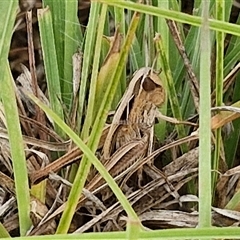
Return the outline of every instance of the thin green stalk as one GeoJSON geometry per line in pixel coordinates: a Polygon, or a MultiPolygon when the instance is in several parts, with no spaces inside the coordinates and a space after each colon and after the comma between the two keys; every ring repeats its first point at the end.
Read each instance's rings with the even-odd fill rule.
{"type": "MultiPolygon", "coordinates": [[[[77,126],[81,127],[81,121],[83,117],[83,114],[85,102],[87,87],[87,83],[90,71],[90,67],[92,62],[93,56],[94,45],[96,41],[96,34],[97,36],[96,27],[96,23],[98,23],[98,21],[100,10],[100,4],[98,3],[91,3],[91,6],[89,16],[89,21],[87,27],[87,28],[85,41],[83,53],[84,51],[83,59],[81,77],[80,87],[79,98],[78,120],[77,126]]],[[[80,132],[80,128],[78,131],[80,132]]]]}
{"type": "Polygon", "coordinates": [[[126,32],[125,25],[125,14],[124,9],[114,8],[114,12],[115,22],[118,27],[119,25],[119,31],[120,33],[125,35],[125,30],[126,32]]]}
{"type": "Polygon", "coordinates": [[[152,63],[155,56],[155,52],[153,39],[155,34],[155,32],[153,28],[153,16],[151,15],[145,15],[144,18],[144,31],[143,29],[144,34],[143,41],[142,52],[144,53],[145,59],[145,66],[150,66],[154,63],[152,63]]]}
{"type": "MultiPolygon", "coordinates": [[[[14,23],[16,17],[17,9],[17,0],[13,0],[11,1],[0,1],[0,9],[5,10],[1,12],[3,13],[2,18],[4,21],[1,22],[0,25],[0,32],[1,36],[0,41],[0,59],[2,60],[0,63],[6,59],[7,59],[8,53],[10,46],[11,39],[14,23]]],[[[0,64],[0,68],[3,68],[0,70],[4,70],[5,68],[5,64],[0,64]]]]}
{"type": "Polygon", "coordinates": [[[1,96],[4,108],[10,145],[12,162],[13,164],[14,178],[18,208],[20,231],[21,236],[25,235],[29,229],[31,225],[30,214],[30,198],[28,180],[28,175],[25,155],[24,148],[24,144],[21,132],[20,124],[17,105],[15,95],[13,79],[11,72],[10,67],[6,59],[4,64],[2,61],[1,64],[6,66],[5,68],[1,85],[1,96]]]}
{"type": "MultiPolygon", "coordinates": [[[[222,32],[217,32],[216,35],[216,106],[221,106],[223,101],[223,82],[224,74],[223,76],[224,64],[224,33],[222,32]]],[[[212,189],[213,197],[214,199],[215,185],[217,180],[218,174],[217,172],[219,167],[219,159],[220,155],[222,138],[221,133],[221,128],[218,128],[215,132],[215,140],[216,138],[213,165],[213,171],[214,169],[212,176],[212,189]]],[[[225,0],[217,0],[216,3],[216,19],[224,21],[225,19],[225,0]]]]}
{"type": "Polygon", "coordinates": [[[152,231],[148,231],[141,233],[141,238],[138,239],[142,239],[154,239],[186,239],[207,239],[205,238],[212,239],[216,239],[220,238],[227,239],[239,239],[240,229],[239,227],[217,227],[213,228],[208,227],[204,228],[195,228],[169,229],[152,231]]]}
{"type": "Polygon", "coordinates": [[[144,66],[144,62],[142,54],[140,47],[140,43],[138,38],[136,36],[135,38],[131,49],[130,58],[130,64],[129,62],[130,68],[132,73],[144,66]]]}
{"type": "Polygon", "coordinates": [[[142,226],[140,220],[137,221],[136,219],[131,220],[128,216],[127,222],[126,233],[127,233],[126,235],[126,239],[132,240],[136,240],[139,239],[140,233],[141,235],[142,226]]]}
{"type": "Polygon", "coordinates": [[[93,65],[90,83],[90,89],[89,94],[87,111],[82,132],[82,136],[85,140],[89,135],[90,128],[92,125],[94,121],[93,117],[94,111],[95,97],[96,93],[96,89],[98,74],[100,58],[102,42],[104,26],[107,10],[107,6],[105,3],[102,7],[101,12],[99,19],[99,23],[98,25],[96,41],[94,54],[93,65]]]}
{"type": "MultiPolygon", "coordinates": [[[[157,21],[157,27],[156,32],[161,33],[161,38],[163,39],[163,43],[166,54],[167,61],[169,61],[169,30],[165,19],[163,18],[158,17],[156,21],[157,21]]],[[[166,125],[166,121],[160,121],[159,123],[154,125],[156,136],[159,140],[159,141],[163,141],[164,140],[167,133],[166,125]]],[[[169,1],[158,1],[157,6],[160,8],[169,9],[169,1]]],[[[161,112],[163,115],[167,115],[168,101],[165,101],[161,107],[161,112]]],[[[161,79],[163,82],[165,89],[167,86],[167,80],[164,74],[161,74],[161,79]]],[[[161,63],[160,58],[157,58],[156,70],[162,69],[161,68],[161,63]]],[[[166,90],[166,99],[168,99],[168,93],[166,90]]]]}
{"type": "Polygon", "coordinates": [[[64,102],[67,106],[70,106],[73,90],[73,85],[72,78],[73,80],[72,62],[72,58],[74,53],[76,53],[80,45],[80,29],[78,17],[78,0],[72,0],[70,1],[66,1],[65,8],[65,18],[64,45],[64,66],[63,64],[64,72],[64,76],[62,84],[62,90],[63,94],[67,96],[63,98],[64,102]]]}
{"type": "Polygon", "coordinates": [[[199,181],[199,228],[207,227],[211,227],[211,124],[211,110],[210,112],[211,105],[210,82],[211,77],[210,76],[211,57],[210,54],[210,34],[208,18],[209,5],[209,1],[203,1],[203,20],[201,30],[201,39],[200,68],[200,98],[199,121],[199,181]]]}
{"type": "MultiPolygon", "coordinates": [[[[99,0],[93,0],[93,2],[106,3],[109,5],[124,8],[126,8],[130,10],[137,11],[143,13],[148,14],[159,17],[163,17],[169,19],[188,24],[195,26],[201,26],[202,21],[201,17],[198,17],[187,14],[180,12],[171,10],[161,9],[158,8],[153,6],[141,4],[139,3],[134,3],[131,1],[119,1],[99,0]]],[[[209,19],[209,26],[211,30],[220,31],[234,35],[240,36],[240,26],[233,24],[213,19],[209,19]]]]}
{"type": "MultiPolygon", "coordinates": [[[[166,240],[184,239],[182,240],[189,239],[204,239],[208,238],[217,239],[239,239],[240,231],[240,227],[217,227],[213,228],[186,228],[170,229],[166,229],[147,231],[142,231],[139,235],[138,240],[166,240]]],[[[104,240],[102,239],[109,240],[126,240],[126,231],[116,231],[114,232],[97,232],[74,234],[50,235],[41,236],[21,237],[17,237],[13,239],[20,240],[30,240],[28,239],[37,240],[84,240],[104,240]]],[[[9,238],[4,238],[0,240],[9,240],[9,238]]]]}

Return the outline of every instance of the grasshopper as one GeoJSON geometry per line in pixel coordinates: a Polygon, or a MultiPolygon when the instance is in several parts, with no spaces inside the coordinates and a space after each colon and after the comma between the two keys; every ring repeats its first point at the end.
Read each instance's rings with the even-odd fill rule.
{"type": "MultiPolygon", "coordinates": [[[[110,172],[115,177],[139,158],[144,156],[151,151],[154,119],[156,118],[157,107],[161,105],[165,100],[165,91],[162,82],[156,73],[151,68],[145,67],[136,71],[127,88],[113,117],[112,124],[104,129],[102,137],[99,144],[99,148],[102,148],[102,162],[110,172]],[[131,158],[130,155],[134,155],[131,158]]],[[[32,183],[36,183],[48,176],[50,172],[56,172],[61,168],[77,161],[82,154],[81,150],[75,147],[69,152],[44,168],[29,175],[32,183]]]]}
{"type": "MultiPolygon", "coordinates": [[[[137,160],[144,157],[151,152],[153,132],[153,126],[157,111],[157,107],[161,105],[165,100],[165,91],[161,81],[157,74],[150,68],[145,67],[137,71],[133,77],[125,93],[122,98],[114,116],[103,146],[102,157],[101,161],[112,176],[116,177],[132,165],[137,160]]],[[[98,173],[85,188],[91,191],[94,190],[105,182],[98,173]]]]}
{"type": "MultiPolygon", "coordinates": [[[[161,81],[157,74],[151,68],[145,67],[138,70],[134,75],[119,104],[115,113],[110,127],[106,128],[104,132],[104,136],[100,142],[102,150],[101,155],[102,155],[101,160],[105,167],[114,178],[127,173],[127,170],[137,161],[147,156],[152,149],[153,127],[158,110],[157,109],[165,100],[165,90],[161,81]]],[[[68,165],[74,161],[76,157],[83,153],[78,148],[74,148],[62,157],[31,176],[32,182],[37,182],[48,175],[51,170],[58,170],[58,164],[62,167],[68,165]]],[[[97,193],[102,188],[104,181],[101,175],[97,174],[89,181],[85,188],[89,192],[97,193]]],[[[51,219],[64,210],[65,204],[63,204],[51,215],[50,215],[46,221],[51,219]]],[[[81,197],[79,201],[78,208],[82,206],[87,197],[81,197]]]]}

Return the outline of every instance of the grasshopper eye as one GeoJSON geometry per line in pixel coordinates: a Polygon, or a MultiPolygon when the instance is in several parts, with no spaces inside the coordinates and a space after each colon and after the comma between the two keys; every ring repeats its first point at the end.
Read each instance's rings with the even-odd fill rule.
{"type": "Polygon", "coordinates": [[[150,79],[152,78],[146,77],[143,82],[142,86],[145,91],[148,92],[155,90],[157,87],[158,86],[154,83],[155,82],[150,79]]]}

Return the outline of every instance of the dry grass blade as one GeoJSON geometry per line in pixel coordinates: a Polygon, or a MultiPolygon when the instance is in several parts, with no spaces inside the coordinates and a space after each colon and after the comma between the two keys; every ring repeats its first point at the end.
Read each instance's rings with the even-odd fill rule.
{"type": "MultiPolygon", "coordinates": [[[[222,111],[213,117],[212,116],[211,125],[212,130],[219,128],[223,126],[228,123],[229,123],[235,119],[239,118],[240,116],[239,110],[239,106],[240,102],[238,101],[230,106],[226,106],[220,107],[215,108],[217,110],[224,110],[222,111]]],[[[214,110],[214,108],[212,109],[214,110]]]]}
{"type": "MultiPolygon", "coordinates": [[[[77,147],[75,147],[58,159],[56,159],[56,160],[45,167],[37,171],[30,174],[30,178],[32,183],[33,184],[37,183],[48,177],[49,173],[54,172],[56,172],[62,168],[67,166],[77,161],[81,158],[82,154],[82,151],[77,147]]],[[[102,148],[104,142],[106,137],[106,135],[109,129],[109,127],[106,127],[103,131],[100,141],[99,146],[99,148],[102,148]]]]}
{"type": "Polygon", "coordinates": [[[183,59],[185,67],[186,67],[188,75],[190,82],[190,86],[193,99],[195,104],[195,107],[198,111],[199,107],[199,82],[196,77],[195,73],[194,73],[192,65],[187,55],[185,48],[181,39],[179,31],[178,31],[176,23],[172,20],[166,20],[167,23],[171,33],[173,37],[173,39],[180,54],[183,59]]]}
{"type": "MultiPolygon", "coordinates": [[[[23,135],[23,139],[25,143],[26,144],[27,144],[38,147],[49,150],[54,151],[66,151],[69,145],[69,142],[62,142],[64,143],[56,142],[51,142],[37,139],[32,137],[26,136],[23,135]]],[[[0,139],[8,139],[8,134],[6,129],[0,128],[0,139]]]]}

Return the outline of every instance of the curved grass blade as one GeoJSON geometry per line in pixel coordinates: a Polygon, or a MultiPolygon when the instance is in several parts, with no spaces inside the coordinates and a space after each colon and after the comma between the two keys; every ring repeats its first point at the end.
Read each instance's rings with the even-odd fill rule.
{"type": "Polygon", "coordinates": [[[0,239],[5,238],[11,238],[11,236],[10,235],[1,222],[0,223],[0,239]]]}
{"type": "MultiPolygon", "coordinates": [[[[32,95],[30,95],[31,99],[48,115],[55,121],[58,125],[75,143],[83,152],[85,155],[89,160],[96,168],[106,181],[124,208],[127,213],[129,217],[137,221],[138,221],[138,218],[132,207],[127,200],[127,199],[112,177],[105,168],[88,146],[81,140],[77,134],[72,131],[70,127],[61,120],[52,110],[42,103],[39,99],[32,95]]],[[[69,196],[68,202],[70,206],[70,207],[74,212],[75,208],[75,204],[69,196]]],[[[77,195],[77,201],[78,199],[78,193],[74,193],[77,195]]],[[[71,191],[73,191],[74,186],[73,186],[71,191]]]]}
{"type": "Polygon", "coordinates": [[[18,2],[19,1],[14,0],[10,1],[0,1],[0,9],[5,9],[2,12],[2,19],[5,19],[0,24],[0,71],[2,75],[2,78],[0,82],[0,90],[1,88],[0,96],[3,103],[5,114],[6,120],[12,159],[13,165],[14,175],[16,190],[16,195],[18,207],[20,233],[22,236],[26,234],[27,231],[31,225],[30,214],[30,200],[28,180],[27,169],[24,149],[24,145],[22,137],[18,113],[13,82],[13,78],[11,73],[8,61],[8,54],[10,46],[13,27],[17,12],[18,2]]]}

